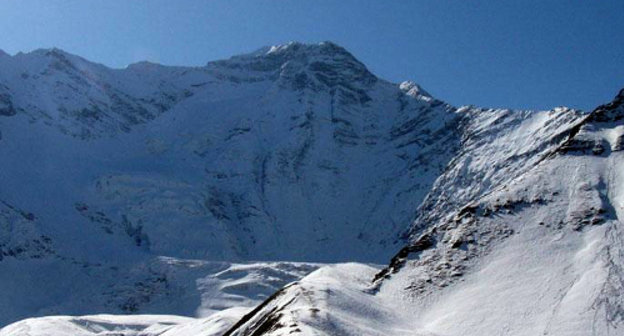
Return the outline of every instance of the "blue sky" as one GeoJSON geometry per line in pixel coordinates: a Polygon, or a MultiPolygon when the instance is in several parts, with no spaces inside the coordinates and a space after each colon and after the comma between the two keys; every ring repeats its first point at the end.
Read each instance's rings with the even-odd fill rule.
{"type": "Polygon", "coordinates": [[[345,47],[380,77],[393,81],[414,80],[437,97],[456,105],[471,104],[490,107],[541,108],[563,105],[587,109],[608,101],[624,86],[624,0],[583,1],[523,0],[470,1],[466,0],[358,1],[343,0],[289,1],[159,1],[60,1],[0,0],[0,48],[10,53],[54,46],[113,67],[123,67],[130,63],[145,59],[171,65],[202,65],[208,61],[254,50],[262,46],[294,41],[311,42],[331,40],[345,47]]]}

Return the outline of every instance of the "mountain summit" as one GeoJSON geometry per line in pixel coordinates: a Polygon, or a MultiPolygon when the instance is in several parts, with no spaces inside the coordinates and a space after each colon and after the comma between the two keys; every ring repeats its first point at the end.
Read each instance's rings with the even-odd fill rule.
{"type": "Polygon", "coordinates": [[[328,90],[332,92],[341,91],[355,102],[365,103],[371,99],[365,92],[371,89],[377,80],[376,76],[369,72],[365,65],[358,61],[345,49],[330,42],[323,42],[319,44],[305,44],[292,42],[287,44],[263,48],[250,54],[233,57],[227,60],[208,63],[208,68],[224,76],[235,76],[230,78],[242,81],[256,81],[262,78],[277,80],[283,87],[295,90],[302,90],[307,89],[315,91],[328,90]]]}

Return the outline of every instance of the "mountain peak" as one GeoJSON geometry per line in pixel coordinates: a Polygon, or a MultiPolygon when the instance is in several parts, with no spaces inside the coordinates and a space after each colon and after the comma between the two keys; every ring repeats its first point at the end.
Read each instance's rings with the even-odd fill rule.
{"type": "Polygon", "coordinates": [[[32,70],[36,68],[52,66],[58,69],[70,67],[71,68],[77,67],[82,68],[94,65],[100,65],[87,60],[77,55],[65,51],[55,47],[50,48],[41,48],[28,52],[19,52],[13,56],[10,56],[13,60],[32,70]]]}
{"type": "Polygon", "coordinates": [[[347,57],[355,60],[355,57],[344,48],[332,42],[328,41],[317,43],[304,43],[296,41],[291,41],[286,43],[268,46],[265,46],[253,52],[232,57],[233,59],[244,58],[254,58],[270,56],[275,57],[299,57],[303,54],[310,55],[322,55],[347,57]]]}
{"type": "Polygon", "coordinates": [[[619,91],[619,92],[611,102],[604,104],[599,106],[591,112],[588,118],[588,121],[593,122],[613,122],[618,121],[624,119],[624,108],[622,108],[624,105],[624,89],[619,91]]]}
{"type": "Polygon", "coordinates": [[[158,63],[153,62],[145,60],[144,61],[140,61],[127,65],[126,69],[140,71],[149,71],[157,69],[164,67],[164,66],[158,63]]]}
{"type": "Polygon", "coordinates": [[[318,55],[337,56],[354,59],[356,58],[344,48],[332,42],[328,41],[310,44],[292,41],[286,44],[270,46],[266,53],[267,54],[272,54],[293,55],[297,53],[307,53],[311,55],[318,55]]]}
{"type": "Polygon", "coordinates": [[[405,81],[399,84],[399,88],[408,95],[413,97],[422,99],[428,101],[432,100],[434,98],[419,85],[412,81],[405,81]]]}
{"type": "Polygon", "coordinates": [[[257,80],[261,78],[282,79],[286,85],[290,85],[295,89],[310,87],[317,89],[324,87],[332,88],[339,86],[351,88],[355,85],[360,86],[369,86],[378,79],[359,61],[345,49],[331,42],[323,42],[315,44],[308,44],[297,42],[290,42],[285,44],[265,47],[251,53],[232,57],[228,59],[209,63],[208,66],[219,72],[223,76],[227,76],[241,81],[250,80],[257,80]]]}
{"type": "Polygon", "coordinates": [[[24,54],[29,55],[33,55],[51,57],[79,57],[56,47],[52,47],[50,48],[40,48],[24,54]]]}

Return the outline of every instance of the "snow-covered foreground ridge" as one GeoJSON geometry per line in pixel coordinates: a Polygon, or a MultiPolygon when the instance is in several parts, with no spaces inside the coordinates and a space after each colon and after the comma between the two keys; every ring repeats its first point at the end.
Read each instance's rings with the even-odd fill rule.
{"type": "Polygon", "coordinates": [[[116,71],[54,49],[10,56],[0,53],[0,281],[0,310],[3,324],[29,316],[116,313],[166,314],[170,315],[95,315],[80,317],[54,316],[24,320],[0,330],[0,335],[597,335],[619,335],[624,329],[621,212],[624,205],[621,149],[624,143],[624,90],[614,101],[588,113],[562,108],[545,111],[520,111],[449,106],[411,82],[393,84],[377,78],[345,50],[331,43],[312,45],[290,43],[194,68],[168,67],[143,62],[116,71]],[[388,263],[387,268],[374,268],[360,263],[388,263]],[[325,266],[317,263],[358,262],[325,266]]]}

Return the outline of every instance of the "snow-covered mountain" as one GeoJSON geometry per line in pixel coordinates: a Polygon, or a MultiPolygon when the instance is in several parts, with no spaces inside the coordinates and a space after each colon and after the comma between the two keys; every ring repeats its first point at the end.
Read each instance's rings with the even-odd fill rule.
{"type": "Polygon", "coordinates": [[[383,261],[395,251],[398,235],[416,215],[416,208],[457,148],[455,109],[430,97],[411,82],[398,85],[379,80],[344,49],[329,43],[307,45],[294,43],[194,68],[177,68],[141,63],[122,70],[108,69],[55,49],[2,57],[0,77],[4,90],[5,115],[2,119],[2,200],[28,209],[55,230],[73,231],[52,238],[60,249],[68,245],[63,240],[79,237],[88,245],[79,247],[81,252],[92,249],[92,237],[115,249],[126,240],[126,249],[146,250],[159,255],[204,259],[337,261],[342,260],[383,261]]]}
{"type": "Polygon", "coordinates": [[[624,128],[624,91],[613,102],[588,113],[560,107],[547,111],[520,111],[451,106],[433,97],[413,82],[394,84],[378,78],[343,48],[328,42],[309,45],[293,42],[193,68],[141,63],[122,69],[110,69],[55,49],[10,56],[0,52],[0,272],[0,324],[31,316],[121,313],[170,315],[51,317],[24,320],[0,330],[0,335],[335,335],[615,335],[624,327],[622,245],[619,215],[623,206],[620,167],[624,128]]]}
{"type": "Polygon", "coordinates": [[[0,284],[7,290],[0,294],[1,324],[34,315],[138,312],[194,315],[204,292],[189,284],[194,276],[208,276],[212,266],[198,273],[194,262],[298,261],[303,262],[385,262],[403,243],[401,236],[430,187],[459,147],[456,109],[428,95],[414,83],[393,84],[377,78],[347,51],[331,43],[309,45],[292,43],[196,67],[169,67],[147,63],[132,64],[125,69],[110,69],[56,49],[0,57],[1,110],[0,125],[0,197],[3,214],[0,284]],[[176,259],[175,270],[162,257],[176,259]],[[184,268],[184,280],[172,279],[184,268]]]}

